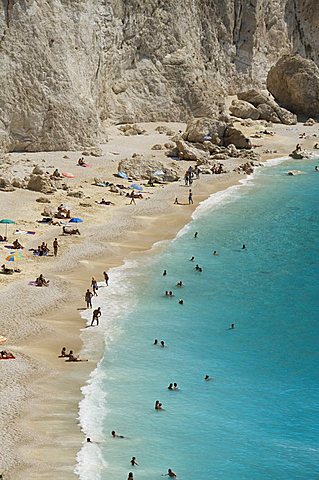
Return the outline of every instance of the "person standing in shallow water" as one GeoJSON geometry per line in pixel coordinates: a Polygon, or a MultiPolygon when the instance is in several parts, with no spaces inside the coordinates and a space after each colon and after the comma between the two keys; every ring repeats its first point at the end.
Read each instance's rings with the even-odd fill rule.
{"type": "Polygon", "coordinates": [[[99,317],[100,317],[102,313],[101,312],[101,307],[99,307],[93,311],[92,322],[91,320],[91,325],[92,327],[95,321],[96,321],[98,327],[99,323],[99,317]]]}
{"type": "Polygon", "coordinates": [[[103,273],[106,285],[107,287],[108,285],[109,277],[106,271],[103,272],[103,273]]]}
{"type": "Polygon", "coordinates": [[[167,275],[167,271],[165,270],[164,270],[162,275],[165,276],[167,275]]]}
{"type": "Polygon", "coordinates": [[[133,456],[130,461],[131,465],[134,466],[138,466],[138,464],[136,460],[136,458],[137,457],[133,456]]]}
{"type": "Polygon", "coordinates": [[[92,308],[92,304],[91,300],[93,295],[91,291],[88,288],[85,294],[85,299],[87,307],[88,308],[92,308]]]}

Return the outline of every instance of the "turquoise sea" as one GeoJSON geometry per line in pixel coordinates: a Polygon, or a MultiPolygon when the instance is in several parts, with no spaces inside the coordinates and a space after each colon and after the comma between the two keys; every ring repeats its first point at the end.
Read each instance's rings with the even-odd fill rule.
{"type": "MultiPolygon", "coordinates": [[[[191,222],[171,241],[156,245],[151,251],[110,272],[110,286],[102,288],[95,302],[103,311],[101,325],[93,334],[105,335],[106,346],[103,358],[84,389],[85,397],[80,406],[80,416],[84,432],[94,443],[85,443],[78,455],[77,471],[82,480],[126,480],[129,471],[133,471],[135,480],[158,479],[171,468],[180,480],[253,480],[312,480],[319,478],[319,376],[318,372],[319,308],[319,174],[313,170],[318,160],[288,161],[260,168],[247,182],[212,196],[197,209],[191,222]],[[292,177],[286,174],[289,169],[303,170],[305,174],[292,177]],[[169,382],[178,382],[179,391],[168,391],[169,382]],[[168,347],[153,346],[154,338],[165,341],[168,347]],[[164,411],[154,411],[155,400],[162,402],[164,411]],[[173,290],[175,298],[164,297],[165,290],[173,290]],[[126,437],[112,439],[112,429],[126,437]],[[137,457],[138,466],[130,467],[131,456],[137,457]],[[197,263],[203,268],[202,273],[193,269],[197,263]],[[180,279],[184,284],[183,288],[175,288],[180,279]],[[214,378],[210,381],[203,381],[206,374],[214,378]],[[234,322],[235,329],[227,329],[234,322]],[[184,305],[177,303],[183,297],[184,305]],[[161,275],[165,268],[168,276],[161,275]],[[219,256],[211,255],[215,249],[219,256]]],[[[92,329],[85,329],[88,348],[93,348],[92,329]]]]}

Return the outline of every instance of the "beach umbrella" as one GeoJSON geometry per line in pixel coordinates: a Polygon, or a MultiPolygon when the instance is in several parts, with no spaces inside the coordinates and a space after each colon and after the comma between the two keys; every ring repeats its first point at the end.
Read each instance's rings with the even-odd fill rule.
{"type": "Polygon", "coordinates": [[[27,254],[22,250],[18,250],[18,251],[11,253],[7,258],[6,256],[6,261],[13,261],[11,262],[23,260],[28,258],[27,254]]]}
{"type": "Polygon", "coordinates": [[[124,179],[128,179],[128,176],[125,172],[119,171],[118,174],[119,177],[124,179]]]}
{"type": "Polygon", "coordinates": [[[81,223],[84,221],[80,218],[76,217],[72,218],[69,220],[69,223],[81,223]]]}
{"type": "Polygon", "coordinates": [[[158,170],[154,172],[153,175],[156,176],[164,176],[165,174],[162,170],[158,170]]]}
{"type": "Polygon", "coordinates": [[[17,223],[12,220],[8,219],[1,219],[0,222],[1,224],[5,224],[6,226],[6,234],[5,234],[7,237],[7,230],[8,224],[13,224],[17,223]]]}
{"type": "Polygon", "coordinates": [[[131,187],[130,188],[140,191],[143,191],[143,187],[137,184],[133,184],[129,186],[131,187]]]}
{"type": "Polygon", "coordinates": [[[0,336],[0,344],[2,344],[6,342],[7,338],[5,336],[1,335],[0,336]]]}

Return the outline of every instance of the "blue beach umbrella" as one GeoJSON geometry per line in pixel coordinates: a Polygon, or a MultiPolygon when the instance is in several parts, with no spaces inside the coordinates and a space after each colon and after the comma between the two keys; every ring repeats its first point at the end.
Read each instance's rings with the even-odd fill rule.
{"type": "Polygon", "coordinates": [[[143,187],[137,184],[133,184],[129,186],[131,187],[130,188],[140,191],[143,191],[143,187]]]}
{"type": "Polygon", "coordinates": [[[0,224],[5,224],[6,226],[6,237],[7,235],[7,228],[8,224],[13,224],[17,223],[12,220],[8,219],[1,219],[0,222],[0,224]]]}
{"type": "Polygon", "coordinates": [[[128,176],[125,172],[119,171],[118,174],[119,177],[124,179],[128,179],[128,176]]]}
{"type": "Polygon", "coordinates": [[[69,223],[81,223],[84,221],[80,218],[76,217],[72,218],[69,220],[69,223]]]}

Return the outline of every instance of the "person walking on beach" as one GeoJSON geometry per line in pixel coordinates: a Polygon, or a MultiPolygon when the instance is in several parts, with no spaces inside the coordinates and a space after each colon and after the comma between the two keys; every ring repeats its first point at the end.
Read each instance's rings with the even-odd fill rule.
{"type": "Polygon", "coordinates": [[[92,308],[92,304],[91,300],[93,296],[93,294],[88,288],[85,294],[85,299],[87,307],[88,308],[92,308]]]}
{"type": "Polygon", "coordinates": [[[134,189],[131,193],[130,197],[131,196],[130,206],[132,204],[136,205],[135,199],[134,196],[134,189]]]}
{"type": "Polygon", "coordinates": [[[192,191],[193,190],[189,189],[188,199],[188,203],[191,204],[193,204],[193,198],[192,191]]]}
{"type": "Polygon", "coordinates": [[[93,290],[93,294],[94,296],[98,296],[97,292],[98,288],[98,285],[96,279],[93,277],[92,276],[91,285],[93,290]]]}
{"type": "Polygon", "coordinates": [[[59,244],[57,238],[55,238],[53,242],[53,246],[54,254],[55,258],[57,256],[59,244]]]}
{"type": "Polygon", "coordinates": [[[102,313],[101,312],[101,308],[99,307],[93,311],[93,314],[91,324],[90,326],[94,326],[93,325],[96,320],[97,325],[98,327],[99,323],[99,317],[100,317],[102,313]]]}
{"type": "Polygon", "coordinates": [[[109,277],[107,273],[107,272],[104,271],[103,273],[106,285],[107,287],[108,285],[108,283],[109,277]]]}

